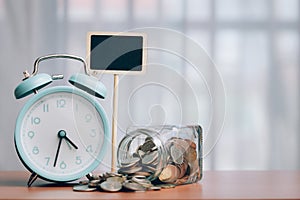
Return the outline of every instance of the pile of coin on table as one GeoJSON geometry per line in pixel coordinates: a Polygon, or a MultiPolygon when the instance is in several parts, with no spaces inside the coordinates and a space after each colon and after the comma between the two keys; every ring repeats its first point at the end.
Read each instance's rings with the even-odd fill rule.
{"type": "Polygon", "coordinates": [[[172,188],[178,185],[197,182],[201,177],[201,169],[197,153],[197,146],[193,141],[176,137],[172,137],[166,141],[163,148],[165,161],[162,161],[163,156],[161,151],[155,144],[152,137],[147,137],[137,148],[135,152],[126,156],[126,157],[121,160],[118,173],[107,173],[97,176],[89,177],[89,181],[83,182],[73,188],[74,191],[94,191],[96,190],[112,192],[116,192],[121,190],[132,191],[160,190],[162,188],[172,188]]]}
{"type": "Polygon", "coordinates": [[[136,191],[157,190],[169,188],[173,188],[176,186],[173,184],[166,184],[154,185],[144,176],[139,175],[133,176],[131,177],[116,173],[107,173],[97,176],[90,176],[88,181],[80,181],[78,185],[73,186],[73,191],[83,192],[100,191],[112,192],[125,191],[136,191]]]}

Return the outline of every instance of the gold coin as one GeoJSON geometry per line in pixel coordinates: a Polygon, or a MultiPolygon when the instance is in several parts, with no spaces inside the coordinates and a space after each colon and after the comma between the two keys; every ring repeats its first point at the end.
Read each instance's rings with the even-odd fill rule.
{"type": "Polygon", "coordinates": [[[186,153],[186,158],[189,163],[195,161],[197,158],[197,153],[195,149],[191,148],[190,147],[186,153]]]}
{"type": "Polygon", "coordinates": [[[151,173],[146,171],[139,171],[135,173],[135,175],[139,175],[148,177],[149,175],[150,177],[151,173]]]}
{"type": "Polygon", "coordinates": [[[169,164],[169,165],[166,166],[162,171],[159,177],[159,180],[163,182],[170,183],[175,182],[178,177],[180,173],[179,168],[177,166],[169,164]]]}
{"type": "Polygon", "coordinates": [[[187,182],[189,178],[189,176],[185,176],[181,178],[176,180],[175,183],[177,185],[181,185],[187,183],[187,182]]]}
{"type": "Polygon", "coordinates": [[[183,164],[177,165],[180,171],[180,173],[178,177],[179,179],[183,177],[186,173],[188,166],[188,164],[186,160],[183,161],[185,162],[181,163],[183,164]]]}

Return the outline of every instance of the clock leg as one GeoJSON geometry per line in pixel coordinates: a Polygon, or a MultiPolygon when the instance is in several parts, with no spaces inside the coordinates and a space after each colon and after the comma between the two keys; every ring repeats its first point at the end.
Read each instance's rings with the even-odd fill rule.
{"type": "Polygon", "coordinates": [[[37,174],[33,172],[30,177],[27,183],[27,186],[30,187],[34,182],[37,178],[39,176],[37,174]]]}

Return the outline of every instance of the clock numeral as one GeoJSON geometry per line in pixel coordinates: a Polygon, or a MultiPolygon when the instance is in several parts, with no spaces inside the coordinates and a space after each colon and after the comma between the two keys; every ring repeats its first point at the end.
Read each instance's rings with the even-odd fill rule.
{"type": "Polygon", "coordinates": [[[93,150],[92,145],[88,145],[90,146],[87,146],[86,151],[89,152],[93,152],[93,150]]]}
{"type": "Polygon", "coordinates": [[[32,125],[36,125],[40,124],[41,120],[39,117],[31,117],[31,123],[32,125]]]}
{"type": "Polygon", "coordinates": [[[58,100],[57,101],[57,108],[64,108],[66,104],[66,100],[64,99],[60,99],[58,100]]]}
{"type": "Polygon", "coordinates": [[[39,148],[36,146],[34,146],[32,150],[32,153],[36,155],[39,154],[39,148]]]}
{"type": "Polygon", "coordinates": [[[32,139],[34,137],[35,133],[33,131],[29,131],[27,134],[30,139],[32,139]]]}
{"type": "Polygon", "coordinates": [[[45,157],[46,161],[46,165],[48,166],[50,159],[50,157],[45,157]]]}
{"type": "Polygon", "coordinates": [[[60,164],[60,168],[62,169],[66,169],[67,166],[65,162],[63,160],[60,164]]]}
{"type": "Polygon", "coordinates": [[[90,114],[86,114],[85,116],[85,120],[88,124],[89,121],[90,123],[92,119],[92,115],[90,114]]]}
{"type": "Polygon", "coordinates": [[[43,112],[49,112],[49,104],[43,104],[43,112]]]}
{"type": "Polygon", "coordinates": [[[97,129],[91,129],[91,131],[89,135],[92,137],[95,137],[97,135],[96,130],[97,129]]]}
{"type": "Polygon", "coordinates": [[[76,161],[74,162],[78,165],[79,165],[83,162],[82,161],[80,156],[76,156],[76,161]]]}

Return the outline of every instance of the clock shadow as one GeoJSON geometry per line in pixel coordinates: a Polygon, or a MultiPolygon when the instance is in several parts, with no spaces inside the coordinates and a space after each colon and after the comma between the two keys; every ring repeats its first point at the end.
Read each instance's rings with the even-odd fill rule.
{"type": "MultiPolygon", "coordinates": [[[[1,179],[0,177],[0,186],[8,186],[23,187],[27,187],[27,181],[28,181],[25,177],[20,178],[10,177],[9,179],[7,178],[1,179]]],[[[74,187],[72,186],[79,184],[74,182],[67,183],[49,182],[39,179],[38,179],[30,186],[33,187],[74,187]]]]}
{"type": "Polygon", "coordinates": [[[79,183],[77,182],[73,182],[75,181],[69,182],[53,182],[41,179],[42,178],[38,178],[31,186],[32,187],[42,187],[40,188],[47,187],[51,187],[49,188],[58,187],[72,187],[77,184],[79,183]]]}
{"type": "Polygon", "coordinates": [[[72,187],[76,185],[78,185],[78,183],[41,183],[43,184],[38,183],[34,183],[31,187],[72,187]]]}
{"type": "Polygon", "coordinates": [[[26,182],[25,182],[18,180],[0,180],[0,186],[26,186],[26,182]]]}

